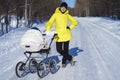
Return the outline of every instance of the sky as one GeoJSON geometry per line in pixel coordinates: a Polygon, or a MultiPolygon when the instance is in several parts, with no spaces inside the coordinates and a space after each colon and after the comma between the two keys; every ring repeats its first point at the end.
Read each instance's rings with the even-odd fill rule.
{"type": "Polygon", "coordinates": [[[62,0],[62,1],[67,3],[68,5],[68,7],[73,8],[75,7],[76,0],[62,0]]]}

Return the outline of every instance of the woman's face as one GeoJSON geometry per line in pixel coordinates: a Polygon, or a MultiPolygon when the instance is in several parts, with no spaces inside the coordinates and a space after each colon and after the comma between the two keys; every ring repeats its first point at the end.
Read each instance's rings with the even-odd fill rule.
{"type": "Polygon", "coordinates": [[[61,12],[64,13],[67,9],[63,6],[61,7],[60,8],[61,12]]]}

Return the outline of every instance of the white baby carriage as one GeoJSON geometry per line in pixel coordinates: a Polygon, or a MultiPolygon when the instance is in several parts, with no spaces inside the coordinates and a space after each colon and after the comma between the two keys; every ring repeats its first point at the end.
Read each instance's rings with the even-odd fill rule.
{"type": "Polygon", "coordinates": [[[23,35],[23,36],[21,40],[21,44],[20,44],[26,51],[24,53],[25,57],[26,55],[27,60],[25,62],[21,61],[17,63],[16,68],[16,75],[21,78],[22,77],[24,77],[28,72],[33,73],[37,72],[38,76],[41,78],[45,77],[47,74],[49,70],[52,74],[53,74],[57,72],[59,68],[59,65],[58,67],[56,59],[52,58],[53,57],[48,57],[49,53],[50,53],[51,45],[53,41],[53,40],[56,36],[58,34],[54,34],[49,44],[46,44],[46,42],[44,36],[46,36],[46,34],[41,34],[41,31],[37,28],[33,28],[29,30],[23,35]],[[37,56],[33,56],[33,54],[37,54],[37,56]],[[46,60],[48,61],[45,61],[46,60]]]}

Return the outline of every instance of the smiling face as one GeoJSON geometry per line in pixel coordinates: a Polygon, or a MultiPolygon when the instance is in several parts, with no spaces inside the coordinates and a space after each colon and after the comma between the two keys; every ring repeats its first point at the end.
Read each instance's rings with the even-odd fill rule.
{"type": "Polygon", "coordinates": [[[60,11],[63,13],[65,13],[67,9],[63,6],[61,8],[60,6],[60,11]]]}

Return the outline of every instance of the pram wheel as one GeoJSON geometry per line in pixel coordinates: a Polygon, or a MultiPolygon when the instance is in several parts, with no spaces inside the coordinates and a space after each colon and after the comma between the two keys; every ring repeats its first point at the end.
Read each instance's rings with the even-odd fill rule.
{"type": "Polygon", "coordinates": [[[53,74],[57,72],[58,70],[58,68],[57,63],[55,59],[51,58],[49,61],[49,68],[51,73],[53,74]]]}
{"type": "Polygon", "coordinates": [[[35,73],[37,70],[37,64],[38,64],[36,60],[34,58],[30,60],[29,65],[29,69],[31,73],[35,73]]]}
{"type": "Polygon", "coordinates": [[[37,69],[37,73],[40,78],[42,78],[46,76],[46,65],[42,60],[38,65],[37,69]]]}
{"type": "Polygon", "coordinates": [[[16,75],[20,78],[25,76],[25,63],[21,61],[17,63],[16,68],[16,75]]]}

